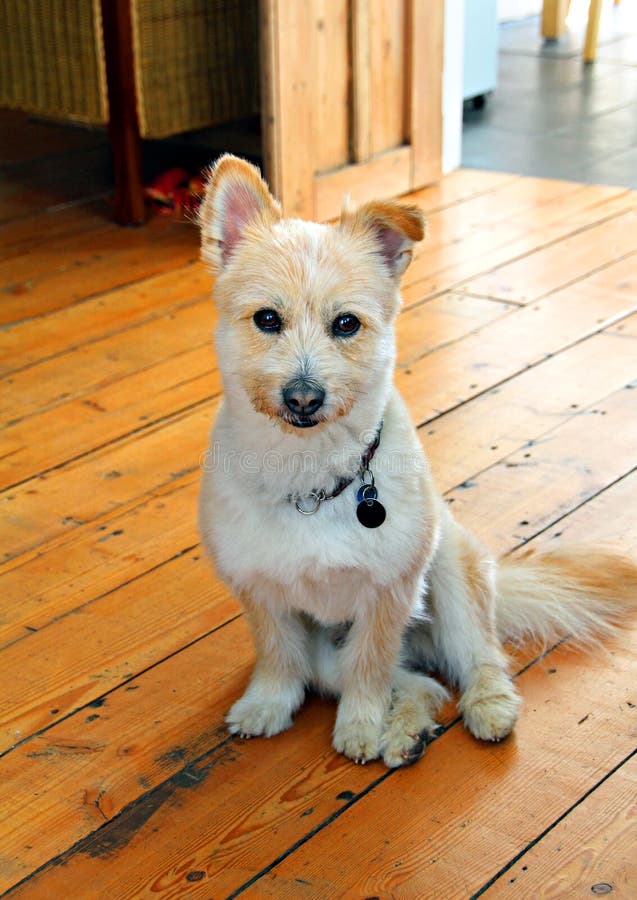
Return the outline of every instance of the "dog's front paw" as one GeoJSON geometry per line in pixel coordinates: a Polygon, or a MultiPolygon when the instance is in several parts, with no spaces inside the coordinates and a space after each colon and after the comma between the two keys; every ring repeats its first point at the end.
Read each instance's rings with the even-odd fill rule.
{"type": "Polygon", "coordinates": [[[364,764],[379,757],[380,753],[381,729],[380,725],[369,721],[353,720],[337,720],[333,737],[333,745],[336,750],[351,759],[358,764],[364,764]]]}
{"type": "Polygon", "coordinates": [[[261,692],[249,690],[240,699],[233,704],[226,718],[226,723],[231,733],[246,737],[263,735],[269,737],[287,729],[292,726],[292,715],[297,705],[288,698],[264,698],[261,692]]]}
{"type": "Polygon", "coordinates": [[[509,678],[503,673],[499,673],[499,677],[480,678],[464,693],[459,702],[458,707],[463,717],[464,724],[475,737],[481,740],[499,741],[509,735],[513,729],[518,717],[521,700],[509,678]]]}

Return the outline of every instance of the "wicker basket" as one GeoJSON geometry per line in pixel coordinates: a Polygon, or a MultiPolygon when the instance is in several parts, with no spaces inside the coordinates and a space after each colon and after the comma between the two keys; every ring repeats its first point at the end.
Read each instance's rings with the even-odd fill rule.
{"type": "MultiPolygon", "coordinates": [[[[258,0],[131,0],[139,122],[142,136],[155,138],[253,115],[259,111],[258,0]]],[[[100,0],[0,0],[0,104],[47,116],[97,124],[107,122],[108,112],[100,6],[100,0]]]]}
{"type": "Polygon", "coordinates": [[[253,115],[259,111],[259,71],[257,3],[238,0],[137,0],[133,4],[136,75],[140,129],[144,136],[157,137],[253,115]]]}
{"type": "Polygon", "coordinates": [[[65,0],[0,0],[0,105],[48,116],[90,123],[103,123],[107,121],[107,101],[100,7],[100,0],[86,0],[70,3],[65,0]]]}

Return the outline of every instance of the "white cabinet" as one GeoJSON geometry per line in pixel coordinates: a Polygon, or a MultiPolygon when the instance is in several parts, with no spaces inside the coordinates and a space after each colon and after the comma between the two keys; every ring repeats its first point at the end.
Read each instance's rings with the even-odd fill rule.
{"type": "Polygon", "coordinates": [[[464,53],[463,99],[482,98],[496,87],[497,80],[497,0],[465,0],[464,53]]]}

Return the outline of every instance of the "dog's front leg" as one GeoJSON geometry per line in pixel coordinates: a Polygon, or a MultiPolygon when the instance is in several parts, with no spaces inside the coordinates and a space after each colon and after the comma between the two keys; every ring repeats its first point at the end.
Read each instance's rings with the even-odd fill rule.
{"type": "Polygon", "coordinates": [[[231,708],[226,718],[230,732],[247,737],[261,735],[269,737],[291,727],[292,716],[302,703],[306,686],[310,677],[309,667],[308,637],[305,627],[297,615],[287,610],[277,609],[276,598],[265,593],[261,597],[241,595],[241,599],[252,631],[256,650],[256,664],[248,687],[243,695],[231,708]]]}
{"type": "Polygon", "coordinates": [[[412,607],[414,585],[405,586],[400,590],[393,590],[383,594],[378,593],[362,613],[355,618],[344,646],[340,652],[341,694],[334,731],[333,742],[335,749],[361,764],[378,757],[381,752],[381,739],[391,700],[391,688],[392,676],[400,651],[402,633],[412,607]]]}

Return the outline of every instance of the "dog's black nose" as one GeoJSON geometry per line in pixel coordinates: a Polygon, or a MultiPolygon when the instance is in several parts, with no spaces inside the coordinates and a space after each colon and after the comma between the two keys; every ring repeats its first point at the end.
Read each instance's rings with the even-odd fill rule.
{"type": "Polygon", "coordinates": [[[323,404],[325,397],[325,391],[317,384],[304,380],[300,380],[289,383],[284,389],[282,393],[284,402],[287,407],[294,415],[304,417],[310,416],[317,412],[323,404]]]}

